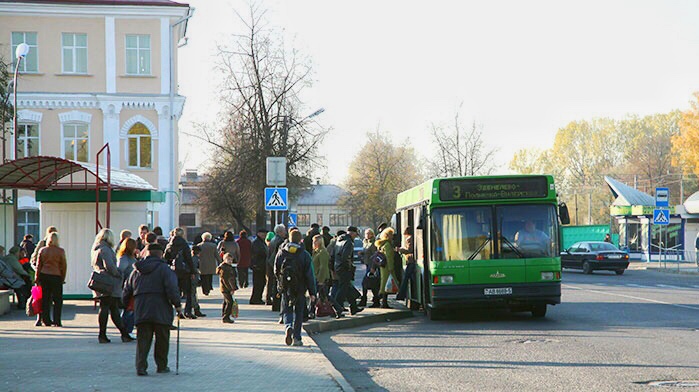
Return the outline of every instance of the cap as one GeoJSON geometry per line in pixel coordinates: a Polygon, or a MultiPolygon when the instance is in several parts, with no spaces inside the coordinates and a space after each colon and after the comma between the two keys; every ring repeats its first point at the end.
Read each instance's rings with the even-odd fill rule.
{"type": "Polygon", "coordinates": [[[156,243],[150,243],[145,246],[145,250],[148,251],[164,251],[163,247],[160,244],[156,243]]]}
{"type": "Polygon", "coordinates": [[[274,232],[268,232],[266,238],[267,241],[270,241],[274,238],[275,234],[274,232]]]}
{"type": "Polygon", "coordinates": [[[348,226],[346,231],[349,232],[353,232],[358,234],[359,231],[357,227],[353,226],[348,226]]]}

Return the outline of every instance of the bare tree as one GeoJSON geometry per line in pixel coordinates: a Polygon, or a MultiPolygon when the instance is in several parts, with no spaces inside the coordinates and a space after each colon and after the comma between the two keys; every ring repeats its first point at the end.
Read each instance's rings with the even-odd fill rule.
{"type": "Polygon", "coordinates": [[[296,50],[286,50],[283,44],[265,24],[265,11],[251,5],[248,17],[238,16],[246,31],[243,35],[235,35],[230,45],[219,47],[219,56],[222,60],[216,69],[224,75],[221,97],[225,107],[221,117],[225,119],[220,127],[212,129],[207,126],[199,126],[199,136],[213,147],[214,168],[208,173],[209,177],[200,201],[209,216],[216,216],[232,223],[243,225],[244,220],[254,218],[258,228],[265,224],[264,194],[266,158],[270,156],[287,157],[287,184],[292,191],[309,185],[318,147],[327,131],[310,118],[319,112],[304,117],[299,113],[305,109],[300,98],[303,89],[311,85],[311,66],[296,50]]]}
{"type": "Polygon", "coordinates": [[[454,124],[452,129],[446,129],[442,126],[432,125],[431,133],[436,149],[435,158],[430,161],[432,176],[441,177],[485,175],[491,174],[494,168],[492,158],[497,149],[488,147],[483,139],[482,127],[473,122],[470,129],[464,130],[461,125],[458,112],[454,118],[454,124]]]}

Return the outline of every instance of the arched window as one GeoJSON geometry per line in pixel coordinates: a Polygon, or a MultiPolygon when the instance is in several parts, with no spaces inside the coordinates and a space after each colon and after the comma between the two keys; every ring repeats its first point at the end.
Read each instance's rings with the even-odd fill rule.
{"type": "Polygon", "coordinates": [[[150,168],[152,163],[152,141],[151,134],[147,127],[141,123],[138,122],[129,129],[127,137],[128,145],[128,167],[146,168],[150,168]]]}

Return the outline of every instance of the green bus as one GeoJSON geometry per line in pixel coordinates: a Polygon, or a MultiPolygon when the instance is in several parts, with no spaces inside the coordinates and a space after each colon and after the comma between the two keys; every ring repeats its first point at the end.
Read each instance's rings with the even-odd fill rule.
{"type": "Polygon", "coordinates": [[[559,251],[559,223],[569,224],[568,210],[564,203],[558,204],[553,176],[548,175],[513,175],[507,176],[459,177],[433,179],[397,195],[396,213],[392,222],[398,234],[412,229],[416,267],[416,282],[409,287],[406,305],[415,310],[422,306],[430,319],[437,319],[454,309],[477,307],[501,307],[516,311],[531,311],[534,317],[545,317],[547,305],[559,304],[561,296],[561,265],[559,251]]]}

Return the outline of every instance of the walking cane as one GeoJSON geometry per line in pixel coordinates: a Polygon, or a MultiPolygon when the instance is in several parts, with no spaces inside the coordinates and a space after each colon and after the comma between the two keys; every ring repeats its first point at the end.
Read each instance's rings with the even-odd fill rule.
{"type": "Polygon", "coordinates": [[[176,373],[174,374],[178,375],[179,373],[179,358],[180,328],[180,318],[178,314],[177,319],[177,327],[176,348],[176,373]]]}

